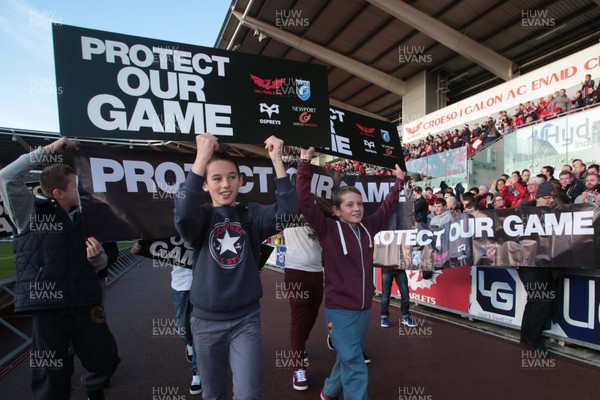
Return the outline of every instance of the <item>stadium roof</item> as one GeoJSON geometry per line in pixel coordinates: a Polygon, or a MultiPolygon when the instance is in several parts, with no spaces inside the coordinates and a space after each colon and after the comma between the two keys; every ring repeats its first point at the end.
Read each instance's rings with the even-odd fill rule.
{"type": "MultiPolygon", "coordinates": [[[[394,122],[401,122],[402,96],[406,90],[406,81],[426,69],[440,78],[440,96],[446,96],[453,103],[501,83],[506,79],[525,73],[597,43],[600,38],[600,0],[406,0],[233,0],[214,47],[279,58],[322,64],[327,67],[330,101],[333,105],[394,122]],[[426,57],[425,63],[401,63],[401,53],[407,58],[413,55],[426,57]]],[[[19,129],[0,128],[0,167],[6,165],[31,148],[46,144],[59,134],[51,132],[36,132],[19,129]]],[[[162,151],[195,152],[195,143],[179,142],[84,139],[119,147],[136,147],[145,146],[162,151]]],[[[241,156],[266,155],[262,146],[236,145],[227,147],[230,153],[241,156]]]]}
{"type": "Polygon", "coordinates": [[[600,37],[600,0],[406,0],[335,0],[327,1],[305,0],[234,0],[214,47],[261,55],[325,65],[328,72],[329,94],[332,104],[399,123],[402,112],[402,96],[406,91],[406,80],[427,69],[439,78],[439,93],[453,103],[597,43],[600,37]],[[422,56],[417,63],[411,55],[422,56]]]}

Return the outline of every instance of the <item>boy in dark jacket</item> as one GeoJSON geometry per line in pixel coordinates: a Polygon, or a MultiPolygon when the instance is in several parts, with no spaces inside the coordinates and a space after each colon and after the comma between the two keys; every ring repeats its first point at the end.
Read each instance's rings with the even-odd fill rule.
{"type": "Polygon", "coordinates": [[[198,356],[198,369],[203,381],[203,398],[208,399],[225,399],[228,361],[233,373],[233,390],[235,399],[254,400],[260,399],[261,340],[259,302],[263,294],[257,262],[261,242],[281,230],[277,223],[278,218],[284,214],[297,214],[298,202],[295,189],[286,173],[281,157],[284,141],[272,136],[265,140],[265,146],[273,163],[276,177],[276,204],[262,206],[251,202],[247,207],[236,204],[238,192],[243,183],[239,168],[231,156],[218,151],[218,138],[209,133],[196,136],[197,154],[191,171],[177,193],[175,204],[175,225],[182,238],[194,248],[193,278],[190,299],[193,306],[191,324],[195,350],[198,356]],[[211,196],[209,203],[204,193],[208,192],[211,196]]]}
{"type": "Polygon", "coordinates": [[[312,175],[310,161],[314,153],[314,148],[301,149],[301,158],[298,163],[297,187],[300,210],[315,232],[323,250],[325,281],[326,320],[332,342],[337,352],[336,362],[329,376],[326,380],[321,395],[322,400],[336,399],[343,390],[345,400],[367,400],[368,373],[363,356],[362,348],[370,319],[372,299],[374,290],[373,279],[373,237],[390,219],[398,207],[399,192],[403,185],[404,174],[397,164],[395,172],[397,179],[381,206],[374,214],[363,219],[364,209],[360,192],[354,187],[343,187],[332,195],[333,211],[340,221],[328,218],[316,207],[310,192],[310,187],[312,175]]]}
{"type": "Polygon", "coordinates": [[[32,347],[30,361],[32,368],[32,390],[34,399],[69,400],[71,393],[72,364],[68,352],[70,341],[83,366],[89,371],[81,378],[90,400],[104,399],[102,390],[119,364],[116,342],[107,325],[103,305],[103,291],[95,272],[107,266],[107,256],[101,244],[93,237],[85,238],[79,207],[76,173],[72,168],[64,164],[55,164],[45,168],[40,177],[40,182],[45,198],[35,198],[25,185],[25,176],[40,163],[60,159],[63,152],[76,149],[76,143],[63,137],[54,142],[20,157],[0,171],[0,191],[7,211],[15,225],[16,234],[14,239],[15,259],[14,264],[17,281],[15,303],[15,312],[27,312],[32,314],[32,347]]]}

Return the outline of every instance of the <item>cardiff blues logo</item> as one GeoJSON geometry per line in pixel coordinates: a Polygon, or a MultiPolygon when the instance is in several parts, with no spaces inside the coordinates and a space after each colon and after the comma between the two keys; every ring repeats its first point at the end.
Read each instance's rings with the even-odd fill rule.
{"type": "Polygon", "coordinates": [[[297,95],[301,100],[305,101],[309,99],[311,95],[310,85],[310,81],[296,79],[296,91],[297,95]]]}
{"type": "Polygon", "coordinates": [[[245,243],[245,234],[241,225],[237,222],[232,222],[226,218],[224,222],[216,224],[210,234],[209,241],[210,253],[214,260],[224,269],[231,269],[236,268],[243,258],[245,243]]]}
{"type": "Polygon", "coordinates": [[[391,138],[389,132],[385,130],[380,130],[381,132],[381,136],[384,141],[388,143],[390,142],[391,138]]]}

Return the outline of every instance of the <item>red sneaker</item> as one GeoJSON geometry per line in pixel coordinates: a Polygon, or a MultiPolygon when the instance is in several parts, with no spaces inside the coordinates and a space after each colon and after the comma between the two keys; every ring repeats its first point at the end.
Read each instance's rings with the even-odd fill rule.
{"type": "Polygon", "coordinates": [[[321,400],[339,400],[338,396],[332,397],[326,395],[323,389],[320,395],[321,400]]]}

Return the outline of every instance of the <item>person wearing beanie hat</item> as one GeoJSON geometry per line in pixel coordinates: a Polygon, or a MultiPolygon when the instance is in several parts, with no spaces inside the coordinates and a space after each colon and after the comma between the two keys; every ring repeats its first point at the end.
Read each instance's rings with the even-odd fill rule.
{"type": "MultiPolygon", "coordinates": [[[[520,343],[538,352],[545,354],[546,348],[542,334],[545,329],[549,328],[553,301],[555,300],[554,281],[552,273],[548,268],[542,267],[517,267],[518,273],[527,294],[527,301],[523,313],[521,325],[520,343]]],[[[535,207],[554,207],[557,192],[554,186],[551,182],[546,181],[540,184],[536,192],[535,207]]],[[[525,209],[529,207],[522,207],[525,209]]]]}
{"type": "MultiPolygon", "coordinates": [[[[548,181],[544,181],[546,182],[541,183],[538,188],[536,194],[536,200],[545,199],[543,200],[549,201],[550,197],[555,198],[557,194],[553,184],[548,181]]],[[[536,206],[546,206],[552,204],[541,204],[537,203],[536,206]]],[[[552,201],[553,203],[553,198],[552,201]]]]}

